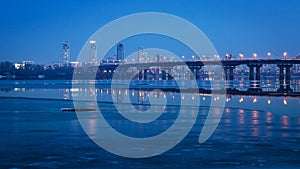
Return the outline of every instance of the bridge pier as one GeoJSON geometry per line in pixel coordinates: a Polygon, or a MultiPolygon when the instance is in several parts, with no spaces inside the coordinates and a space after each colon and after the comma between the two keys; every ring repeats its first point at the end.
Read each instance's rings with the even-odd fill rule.
{"type": "Polygon", "coordinates": [[[290,66],[286,66],[286,83],[289,84],[290,84],[291,74],[291,70],[290,72],[292,65],[288,65],[290,66]]]}
{"type": "Polygon", "coordinates": [[[167,80],[167,72],[165,71],[166,69],[165,68],[161,68],[162,76],[162,80],[167,80]]]}
{"type": "Polygon", "coordinates": [[[254,80],[254,66],[249,66],[250,70],[249,80],[254,80]]]}
{"type": "Polygon", "coordinates": [[[279,78],[280,82],[282,82],[283,84],[284,78],[284,66],[279,66],[279,78]]]}
{"type": "Polygon", "coordinates": [[[108,68],[105,72],[105,79],[108,80],[109,80],[109,70],[108,68]]]}
{"type": "Polygon", "coordinates": [[[279,67],[279,79],[280,85],[278,90],[276,91],[281,92],[291,92],[293,91],[290,86],[291,72],[290,70],[293,65],[291,64],[280,64],[276,65],[279,67]]]}
{"type": "Polygon", "coordinates": [[[247,65],[249,68],[250,69],[249,74],[249,80],[260,80],[260,69],[262,66],[262,64],[247,64],[247,65]],[[255,71],[254,73],[254,69],[255,67],[255,71]]]}
{"type": "Polygon", "coordinates": [[[196,76],[197,69],[195,68],[193,68],[191,69],[193,74],[193,78],[196,79],[197,74],[196,76]]]}
{"type": "Polygon", "coordinates": [[[144,80],[150,80],[148,78],[149,70],[150,69],[145,69],[144,72],[144,80]]]}
{"type": "Polygon", "coordinates": [[[234,80],[234,71],[235,67],[230,67],[229,70],[229,80],[234,80]]]}
{"type": "Polygon", "coordinates": [[[234,72],[235,66],[224,66],[225,79],[228,80],[234,80],[234,72]]]}
{"type": "Polygon", "coordinates": [[[202,67],[200,66],[196,66],[198,67],[194,67],[190,68],[193,74],[194,81],[195,80],[199,80],[200,78],[200,71],[202,67]]]}
{"type": "Polygon", "coordinates": [[[201,76],[200,73],[201,75],[201,69],[202,67],[201,66],[197,68],[196,71],[196,80],[200,80],[201,76]]]}
{"type": "Polygon", "coordinates": [[[256,66],[256,80],[260,80],[260,67],[263,65],[258,65],[260,66],[256,66]]]}
{"type": "Polygon", "coordinates": [[[138,76],[138,80],[145,80],[146,79],[145,75],[146,73],[145,72],[146,68],[142,67],[137,67],[138,71],[139,71],[138,76]]]}
{"type": "Polygon", "coordinates": [[[261,76],[260,73],[260,69],[262,66],[262,64],[252,63],[254,64],[252,64],[250,63],[246,65],[248,66],[250,71],[249,72],[250,88],[249,87],[248,91],[254,92],[252,91],[259,92],[263,90],[260,88],[260,80],[261,76]]]}

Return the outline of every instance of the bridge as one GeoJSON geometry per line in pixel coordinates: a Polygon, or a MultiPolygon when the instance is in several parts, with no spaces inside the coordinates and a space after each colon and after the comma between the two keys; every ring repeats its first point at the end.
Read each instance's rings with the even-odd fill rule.
{"type": "MultiPolygon", "coordinates": [[[[249,90],[254,90],[260,91],[259,85],[259,80],[261,80],[261,72],[260,70],[263,65],[276,65],[279,70],[279,80],[280,86],[277,92],[292,92],[292,89],[290,88],[291,74],[291,68],[295,65],[300,64],[300,59],[242,59],[238,60],[205,60],[183,61],[170,62],[168,61],[164,62],[132,63],[127,63],[121,64],[117,63],[105,64],[100,64],[100,66],[95,67],[94,71],[96,71],[97,79],[111,79],[116,71],[117,73],[123,75],[125,75],[120,77],[128,77],[128,73],[136,74],[136,80],[171,80],[175,79],[169,74],[177,67],[188,66],[192,75],[187,76],[192,76],[196,80],[200,80],[200,71],[203,67],[208,66],[213,66],[218,65],[224,67],[224,79],[229,81],[234,79],[234,70],[237,66],[242,65],[246,65],[249,69],[249,80],[253,81],[257,81],[258,84],[253,84],[253,88],[249,88],[249,90]]],[[[82,70],[78,69],[83,75],[86,70],[82,70]]]]}

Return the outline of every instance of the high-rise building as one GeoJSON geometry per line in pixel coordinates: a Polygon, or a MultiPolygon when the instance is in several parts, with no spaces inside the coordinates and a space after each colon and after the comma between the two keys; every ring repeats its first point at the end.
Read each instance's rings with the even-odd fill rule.
{"type": "Polygon", "coordinates": [[[137,59],[139,63],[145,62],[148,56],[148,53],[141,48],[138,48],[138,59],[137,59]]]}
{"type": "Polygon", "coordinates": [[[62,63],[65,64],[69,64],[70,60],[70,46],[69,41],[63,41],[62,44],[62,63]]]}
{"type": "Polygon", "coordinates": [[[117,60],[120,61],[124,60],[124,47],[122,43],[118,43],[117,48],[117,60]]]}
{"type": "Polygon", "coordinates": [[[90,63],[93,64],[97,64],[98,60],[97,59],[97,52],[96,41],[94,40],[92,40],[89,42],[90,46],[90,63]]]}

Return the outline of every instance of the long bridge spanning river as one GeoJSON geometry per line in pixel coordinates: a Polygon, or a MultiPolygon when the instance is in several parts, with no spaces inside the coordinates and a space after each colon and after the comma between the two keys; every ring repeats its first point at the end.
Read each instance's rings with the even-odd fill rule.
{"type": "MultiPolygon", "coordinates": [[[[222,72],[222,80],[226,80],[229,82],[234,80],[234,70],[237,66],[246,65],[249,69],[249,73],[248,78],[252,83],[247,91],[240,91],[233,88],[225,88],[229,92],[227,93],[248,95],[253,94],[268,95],[270,94],[279,96],[288,94],[294,96],[300,95],[300,93],[294,92],[290,86],[291,78],[291,69],[293,66],[300,65],[300,59],[243,59],[239,60],[206,60],[184,61],[168,62],[170,61],[160,62],[154,62],[126,63],[119,64],[121,63],[100,64],[100,66],[94,66],[92,71],[94,71],[96,79],[112,79],[117,72],[119,80],[133,80],[131,79],[140,80],[174,80],[174,76],[179,76],[184,73],[184,77],[180,80],[189,80],[191,79],[200,80],[201,69],[208,66],[218,66],[223,69],[222,72]],[[276,65],[278,72],[279,86],[276,92],[272,92],[272,93],[264,91],[260,88],[261,72],[261,67],[264,65],[276,65]],[[188,68],[187,75],[183,67],[188,68]]],[[[85,77],[87,72],[91,72],[91,67],[87,68],[78,68],[73,71],[76,77],[85,77]]],[[[210,91],[203,90],[206,94],[210,91]]]]}

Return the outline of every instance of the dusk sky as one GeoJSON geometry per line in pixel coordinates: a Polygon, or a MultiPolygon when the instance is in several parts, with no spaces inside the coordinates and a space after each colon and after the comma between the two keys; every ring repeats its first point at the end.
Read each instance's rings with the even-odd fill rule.
{"type": "MultiPolygon", "coordinates": [[[[250,57],[253,52],[257,52],[259,58],[266,57],[266,53],[270,51],[273,57],[281,58],[284,51],[288,51],[288,57],[296,57],[300,52],[300,0],[228,0],[184,1],[164,0],[138,1],[140,0],[130,1],[112,0],[108,1],[100,0],[89,1],[33,0],[1,0],[0,5],[0,18],[1,22],[0,29],[0,61],[10,61],[15,62],[25,60],[33,60],[37,63],[49,64],[55,62],[61,62],[61,45],[62,41],[66,40],[70,41],[71,47],[71,60],[76,60],[81,48],[86,41],[93,33],[106,24],[120,17],[131,14],[142,12],[160,12],[172,14],[178,16],[187,20],[194,24],[205,33],[212,42],[220,55],[222,56],[229,52],[235,55],[242,52],[246,57],[250,57]]],[[[130,44],[124,44],[125,46],[125,54],[131,54],[126,51],[137,47],[130,46],[130,44]]]]}

